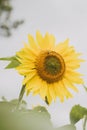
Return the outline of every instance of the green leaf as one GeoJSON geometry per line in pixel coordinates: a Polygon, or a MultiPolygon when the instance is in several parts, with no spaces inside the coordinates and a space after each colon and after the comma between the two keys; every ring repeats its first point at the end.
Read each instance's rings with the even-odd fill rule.
{"type": "Polygon", "coordinates": [[[76,106],[73,106],[71,111],[70,114],[70,120],[72,124],[73,124],[77,123],[80,119],[84,118],[85,115],[87,115],[87,109],[86,108],[79,105],[74,105],[76,106]]]}
{"type": "Polygon", "coordinates": [[[8,102],[8,101],[6,102],[2,101],[4,102],[0,102],[0,130],[54,130],[49,116],[48,116],[49,114],[45,107],[39,106],[36,107],[32,109],[30,109],[24,108],[26,109],[19,108],[21,109],[16,109],[16,105],[18,104],[16,104],[17,100],[15,99],[11,100],[13,101],[8,102]]]}
{"type": "Polygon", "coordinates": [[[20,65],[20,62],[17,60],[13,60],[4,68],[7,69],[14,68],[20,65]]]}
{"type": "Polygon", "coordinates": [[[11,56],[13,57],[8,57],[0,58],[0,60],[11,61],[5,68],[6,69],[14,68],[20,65],[20,63],[17,58],[16,56],[11,56]]]}
{"type": "Polygon", "coordinates": [[[36,106],[38,107],[33,108],[33,111],[40,113],[44,115],[44,119],[45,117],[49,119],[51,118],[50,115],[45,107],[41,106],[36,106]]]}
{"type": "Polygon", "coordinates": [[[66,125],[59,128],[54,129],[56,130],[76,130],[76,127],[74,125],[70,124],[71,125],[66,125]]]}
{"type": "Polygon", "coordinates": [[[4,57],[0,58],[0,60],[11,61],[16,59],[16,56],[11,56],[13,57],[4,57]]]}
{"type": "Polygon", "coordinates": [[[86,87],[83,83],[83,86],[86,92],[87,92],[87,85],[86,87]]]}
{"type": "MultiPolygon", "coordinates": [[[[26,109],[27,108],[27,104],[23,99],[20,103],[20,104],[19,108],[22,109],[26,109]]],[[[14,99],[9,102],[14,105],[15,107],[16,105],[16,109],[19,102],[19,100],[18,99],[14,99]]]]}
{"type": "Polygon", "coordinates": [[[33,110],[35,111],[48,113],[47,109],[45,107],[41,106],[36,106],[38,107],[34,107],[33,110]]]}
{"type": "MultiPolygon", "coordinates": [[[[34,107],[33,109],[27,109],[27,108],[26,106],[24,110],[21,106],[20,109],[15,109],[17,108],[18,100],[19,99],[14,99],[8,102],[9,101],[1,101],[0,104],[0,130],[76,130],[75,126],[71,124],[67,125],[57,128],[53,128],[51,121],[50,115],[45,107],[41,106],[34,107]]],[[[19,105],[26,104],[26,102],[25,101],[21,101],[21,104],[19,105]]]]}

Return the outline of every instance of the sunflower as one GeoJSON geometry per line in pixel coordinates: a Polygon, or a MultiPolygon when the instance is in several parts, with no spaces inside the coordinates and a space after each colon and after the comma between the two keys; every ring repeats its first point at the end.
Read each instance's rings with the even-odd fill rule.
{"type": "Polygon", "coordinates": [[[49,104],[53,101],[55,101],[57,97],[63,102],[65,98],[71,98],[72,96],[73,95],[69,92],[69,88],[70,88],[77,92],[78,90],[75,86],[75,84],[83,84],[83,81],[81,77],[83,75],[77,72],[76,73],[76,69],[80,67],[80,62],[84,61],[78,57],[82,54],[81,53],[77,53],[74,48],[74,47],[69,45],[69,39],[65,40],[65,41],[58,44],[55,44],[55,38],[52,34],[46,33],[44,37],[43,37],[39,31],[36,32],[36,39],[34,39],[32,35],[28,35],[28,44],[25,43],[23,48],[18,52],[17,53],[18,59],[20,63],[20,64],[16,69],[20,74],[24,76],[23,85],[25,85],[27,96],[31,91],[33,94],[34,95],[39,94],[43,100],[46,100],[49,104]]]}

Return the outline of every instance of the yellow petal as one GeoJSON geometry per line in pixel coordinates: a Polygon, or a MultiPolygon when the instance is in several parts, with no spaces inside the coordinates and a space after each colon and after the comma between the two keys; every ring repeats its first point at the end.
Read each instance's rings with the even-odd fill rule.
{"type": "Polygon", "coordinates": [[[49,84],[49,91],[50,95],[55,102],[56,96],[54,88],[54,85],[53,84],[49,84]]]}
{"type": "Polygon", "coordinates": [[[69,57],[73,55],[74,55],[75,51],[73,47],[71,46],[70,48],[69,46],[64,50],[66,51],[60,51],[61,55],[66,58],[66,57],[70,56],[69,57]]]}
{"type": "Polygon", "coordinates": [[[84,83],[83,79],[70,75],[66,73],[64,76],[64,77],[72,83],[83,84],[84,83]]]}
{"type": "Polygon", "coordinates": [[[48,87],[47,96],[47,100],[50,105],[52,101],[52,98],[49,92],[49,88],[48,87]]]}
{"type": "Polygon", "coordinates": [[[36,71],[35,68],[34,64],[30,63],[30,65],[28,62],[28,65],[24,64],[20,64],[17,68],[16,66],[16,69],[20,74],[25,76],[32,72],[32,71],[36,71]]]}
{"type": "Polygon", "coordinates": [[[68,47],[69,39],[67,39],[62,43],[60,43],[56,45],[55,50],[57,52],[62,52],[66,51],[67,47],[68,47]]]}
{"type": "Polygon", "coordinates": [[[74,83],[72,83],[68,80],[64,78],[63,77],[63,82],[67,88],[69,87],[70,88],[77,92],[78,92],[78,89],[72,84],[74,83]]]}
{"type": "Polygon", "coordinates": [[[65,101],[64,100],[64,95],[61,90],[61,88],[58,83],[55,83],[54,87],[56,95],[57,96],[59,97],[61,102],[65,101]]]}
{"type": "Polygon", "coordinates": [[[69,62],[66,64],[66,70],[67,68],[70,69],[76,69],[80,67],[80,64],[78,63],[73,64],[69,62]]]}
{"type": "Polygon", "coordinates": [[[40,32],[38,30],[36,33],[36,39],[39,46],[41,47],[41,45],[43,38],[40,32]]]}
{"type": "Polygon", "coordinates": [[[34,55],[38,54],[37,53],[35,50],[31,49],[29,44],[24,43],[24,47],[23,50],[28,53],[30,52],[31,53],[34,55]]]}
{"type": "Polygon", "coordinates": [[[37,90],[40,89],[41,85],[41,80],[36,74],[32,79],[28,81],[26,85],[26,89],[31,89],[32,93],[33,92],[37,90]]]}
{"type": "Polygon", "coordinates": [[[41,98],[45,100],[45,98],[47,94],[47,85],[43,80],[40,90],[40,96],[43,97],[41,98]]]}
{"type": "Polygon", "coordinates": [[[36,71],[33,71],[31,72],[25,77],[23,81],[23,85],[25,85],[28,81],[29,83],[29,79],[30,80],[36,75],[36,71]]]}
{"type": "Polygon", "coordinates": [[[66,68],[66,73],[69,75],[73,75],[71,76],[78,77],[82,76],[84,75],[80,73],[68,68],[66,68]]]}
{"type": "Polygon", "coordinates": [[[29,43],[31,48],[35,50],[38,50],[38,48],[34,39],[32,35],[28,35],[28,37],[29,43]]]}
{"type": "Polygon", "coordinates": [[[62,80],[59,82],[61,88],[61,92],[62,92],[65,97],[66,95],[66,98],[68,98],[72,97],[71,93],[70,93],[63,83],[62,80]]]}
{"type": "Polygon", "coordinates": [[[29,60],[32,60],[36,58],[36,53],[31,50],[28,48],[23,48],[25,49],[21,49],[21,51],[17,52],[16,55],[22,59],[26,59],[25,58],[29,60]]]}
{"type": "Polygon", "coordinates": [[[26,90],[25,88],[26,92],[26,96],[28,96],[30,94],[31,90],[29,89],[26,90]]]}
{"type": "Polygon", "coordinates": [[[39,31],[38,33],[37,31],[36,36],[37,40],[39,45],[42,50],[47,49],[47,50],[52,49],[53,49],[53,48],[55,44],[55,39],[53,35],[49,35],[47,32],[46,34],[43,38],[42,36],[39,31]]]}
{"type": "Polygon", "coordinates": [[[40,93],[38,92],[41,90],[38,89],[33,92],[33,96],[35,96],[40,93]]]}
{"type": "Polygon", "coordinates": [[[83,59],[79,59],[78,56],[78,54],[74,54],[76,53],[73,54],[69,56],[69,55],[64,59],[67,63],[70,62],[75,62],[73,63],[77,62],[75,63],[79,62],[77,63],[84,62],[84,60],[83,59]]]}
{"type": "Polygon", "coordinates": [[[50,34],[48,34],[49,39],[50,49],[54,49],[55,45],[55,39],[54,35],[50,34]]]}

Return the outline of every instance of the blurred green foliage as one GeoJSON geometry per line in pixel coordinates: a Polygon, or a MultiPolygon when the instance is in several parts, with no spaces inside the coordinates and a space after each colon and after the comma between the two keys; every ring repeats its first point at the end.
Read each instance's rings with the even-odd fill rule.
{"type": "Polygon", "coordinates": [[[52,129],[52,125],[50,120],[50,116],[48,112],[44,107],[40,106],[38,106],[32,109],[27,109],[26,102],[24,101],[21,102],[19,109],[17,109],[17,106],[16,108],[18,101],[19,100],[14,99],[16,100],[9,101],[11,102],[5,101],[1,101],[0,104],[0,130],[37,130],[35,129],[40,130],[44,130],[49,129],[47,130],[51,129],[50,130],[52,129]]]}
{"type": "Polygon", "coordinates": [[[26,102],[22,100],[20,105],[18,109],[17,107],[18,101],[17,99],[14,99],[10,101],[7,101],[3,96],[3,101],[0,102],[0,130],[76,130],[75,126],[73,125],[68,125],[58,128],[53,128],[50,115],[46,109],[46,108],[42,106],[38,106],[34,108],[30,109],[27,108],[27,104],[26,102]]]}
{"type": "Polygon", "coordinates": [[[0,0],[0,34],[4,36],[10,36],[12,33],[12,29],[15,29],[20,25],[24,23],[24,20],[17,20],[12,22],[11,19],[12,12],[13,8],[11,2],[11,0],[0,0]]]}
{"type": "Polygon", "coordinates": [[[12,10],[12,6],[10,5],[10,1],[8,0],[0,0],[0,12],[3,11],[8,11],[8,12],[12,10]]]}
{"type": "Polygon", "coordinates": [[[71,111],[70,114],[70,120],[72,124],[76,124],[79,120],[84,118],[84,116],[87,116],[87,108],[83,107],[79,105],[74,105],[76,106],[73,106],[71,111]]]}

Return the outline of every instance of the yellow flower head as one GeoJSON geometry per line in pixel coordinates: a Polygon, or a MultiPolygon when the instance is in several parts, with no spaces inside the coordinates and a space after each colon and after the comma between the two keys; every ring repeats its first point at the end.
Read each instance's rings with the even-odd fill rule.
{"type": "Polygon", "coordinates": [[[34,95],[38,94],[43,98],[41,99],[47,100],[49,104],[53,101],[51,100],[55,101],[56,98],[59,97],[61,101],[64,101],[65,96],[67,98],[73,97],[72,96],[72,95],[68,90],[68,88],[70,88],[76,91],[78,91],[74,84],[82,84],[83,82],[84,81],[80,78],[81,74],[77,72],[76,73],[76,69],[80,67],[80,62],[84,61],[80,59],[79,60],[80,53],[76,53],[74,47],[69,45],[69,41],[68,39],[61,43],[57,44],[55,44],[55,38],[54,36],[49,34],[50,33],[46,33],[44,37],[39,33],[41,32],[37,32],[36,35],[36,39],[32,38],[34,37],[30,35],[28,36],[29,44],[25,44],[23,48],[18,52],[17,51],[18,60],[19,60],[21,64],[16,68],[20,74],[24,76],[23,85],[26,85],[26,90],[28,95],[31,91],[34,95]]]}

